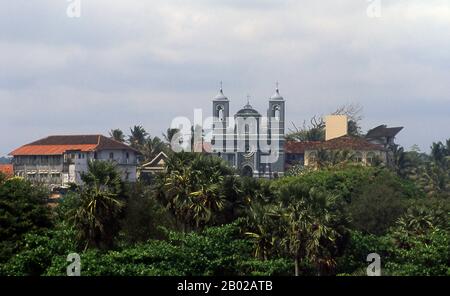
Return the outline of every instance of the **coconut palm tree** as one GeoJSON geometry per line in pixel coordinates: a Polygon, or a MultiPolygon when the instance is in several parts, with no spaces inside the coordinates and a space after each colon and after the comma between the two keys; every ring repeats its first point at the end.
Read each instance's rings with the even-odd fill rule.
{"type": "Polygon", "coordinates": [[[154,137],[152,138],[149,136],[141,147],[141,151],[143,155],[144,159],[144,161],[150,161],[156,157],[160,152],[165,151],[166,151],[166,146],[162,140],[158,137],[154,137]]]}
{"type": "Polygon", "coordinates": [[[128,139],[128,143],[134,148],[140,150],[145,143],[148,134],[144,128],[140,125],[136,125],[132,128],[130,128],[130,132],[131,134],[128,139]]]}
{"type": "Polygon", "coordinates": [[[174,137],[180,130],[176,128],[168,128],[166,132],[167,133],[163,133],[163,137],[167,144],[170,145],[174,137]]]}
{"type": "Polygon", "coordinates": [[[122,130],[120,129],[112,129],[109,133],[110,137],[115,140],[123,143],[124,141],[125,143],[125,136],[122,130]]]}

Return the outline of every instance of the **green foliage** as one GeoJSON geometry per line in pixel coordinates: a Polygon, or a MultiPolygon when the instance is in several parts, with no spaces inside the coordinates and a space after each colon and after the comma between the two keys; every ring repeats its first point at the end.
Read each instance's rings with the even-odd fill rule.
{"type": "Polygon", "coordinates": [[[50,212],[46,204],[46,197],[48,193],[42,188],[32,185],[31,183],[19,178],[13,178],[3,182],[0,186],[0,262],[3,262],[16,252],[20,245],[20,241],[25,233],[50,227],[52,225],[50,212]]]}
{"type": "MultiPolygon", "coordinates": [[[[225,211],[227,204],[231,202],[225,194],[226,193],[230,194],[231,198],[236,198],[237,190],[235,193],[230,192],[230,188],[225,189],[226,180],[234,174],[233,170],[221,159],[217,157],[203,155],[195,153],[179,153],[171,155],[167,162],[167,172],[158,180],[156,189],[159,199],[171,212],[184,230],[197,229],[217,223],[217,214],[225,211]]],[[[231,187],[237,189],[237,187],[231,187]]]]}
{"type": "Polygon", "coordinates": [[[113,129],[111,130],[110,130],[109,134],[111,138],[119,142],[125,142],[125,136],[122,130],[120,129],[113,129]]]}
{"type": "Polygon", "coordinates": [[[371,253],[377,253],[381,256],[382,264],[382,275],[404,275],[411,276],[434,275],[448,275],[450,258],[449,204],[441,200],[421,199],[412,202],[407,212],[400,217],[392,228],[383,236],[377,236],[356,231],[352,232],[351,239],[342,257],[338,258],[338,273],[355,274],[367,267],[366,256],[371,253]]]}
{"type": "Polygon", "coordinates": [[[410,235],[394,234],[394,243],[390,251],[389,257],[386,261],[385,268],[387,274],[403,276],[435,276],[450,275],[450,235],[448,231],[436,229],[421,235],[410,235]]]}
{"type": "Polygon", "coordinates": [[[159,203],[156,198],[153,191],[148,187],[140,183],[130,185],[126,195],[126,200],[122,218],[121,221],[121,238],[128,243],[133,243],[146,241],[149,239],[161,239],[165,237],[162,227],[169,228],[173,228],[173,222],[168,212],[168,210],[159,203]]]}
{"type": "Polygon", "coordinates": [[[353,194],[351,203],[348,208],[352,219],[352,228],[363,232],[380,235],[385,233],[406,210],[408,199],[411,193],[405,187],[400,185],[402,181],[397,178],[391,173],[386,171],[371,179],[370,182],[364,182],[360,188],[353,194]]]}
{"type": "Polygon", "coordinates": [[[431,147],[431,154],[429,155],[415,151],[407,151],[406,153],[402,147],[398,147],[393,151],[394,169],[401,177],[412,181],[418,185],[426,194],[429,197],[450,198],[450,139],[448,139],[444,145],[442,142],[433,143],[431,147]]]}
{"type": "MultiPolygon", "coordinates": [[[[82,275],[266,275],[315,275],[320,274],[365,275],[367,254],[378,253],[382,259],[382,273],[386,275],[449,275],[450,250],[449,237],[450,226],[448,144],[434,144],[431,157],[417,152],[394,151],[393,159],[396,166],[394,170],[377,166],[367,167],[350,163],[351,157],[342,152],[328,156],[318,170],[296,169],[286,176],[275,180],[266,180],[238,177],[233,169],[219,158],[193,153],[170,154],[167,163],[167,172],[158,177],[152,187],[141,183],[124,185],[114,165],[104,162],[90,162],[88,173],[81,175],[85,185],[72,188],[53,211],[53,217],[45,203],[47,191],[18,178],[7,180],[0,177],[0,275],[66,275],[68,253],[79,252],[82,262],[82,275]]],[[[133,132],[132,142],[143,151],[148,145],[148,157],[156,150],[147,142],[148,134],[138,125],[133,132]]],[[[168,130],[168,139],[174,133],[168,130]]]]}
{"type": "Polygon", "coordinates": [[[351,233],[349,241],[342,256],[337,258],[337,274],[352,274],[361,269],[365,270],[368,264],[366,260],[368,255],[372,253],[378,253],[383,259],[381,260],[385,261],[390,245],[390,241],[384,237],[377,236],[372,234],[364,234],[358,231],[351,231],[351,233]]]}
{"type": "Polygon", "coordinates": [[[327,274],[333,271],[335,267],[335,257],[340,253],[346,239],[347,227],[348,223],[347,218],[343,211],[342,201],[335,196],[323,191],[318,190],[313,187],[307,187],[302,184],[291,183],[280,189],[281,210],[286,223],[286,235],[284,239],[284,243],[292,256],[295,260],[296,266],[296,275],[300,274],[299,266],[300,262],[309,262],[314,265],[318,274],[327,274]]]}
{"type": "Polygon", "coordinates": [[[6,175],[1,172],[0,173],[0,186],[5,182],[7,178],[6,179],[6,175]]]}
{"type": "Polygon", "coordinates": [[[271,186],[274,192],[278,192],[283,185],[290,184],[300,183],[309,188],[313,187],[329,193],[350,202],[352,194],[360,187],[362,183],[373,178],[379,173],[381,169],[372,167],[354,166],[349,166],[342,168],[328,168],[320,170],[310,171],[300,175],[281,178],[273,182],[271,186]]]}
{"type": "Polygon", "coordinates": [[[120,223],[119,219],[123,205],[122,199],[123,199],[122,193],[123,186],[119,174],[113,164],[101,161],[93,161],[88,164],[88,172],[80,175],[84,183],[79,194],[80,202],[79,206],[73,212],[71,221],[78,232],[78,241],[86,247],[107,248],[112,247],[115,237],[120,229],[120,223]]]}
{"type": "MultiPolygon", "coordinates": [[[[260,262],[251,258],[251,252],[250,243],[242,239],[239,228],[236,224],[224,225],[226,226],[208,228],[198,233],[193,232],[186,234],[171,232],[167,241],[161,241],[153,240],[117,251],[102,252],[95,250],[89,250],[80,255],[82,264],[81,273],[86,276],[112,275],[116,276],[121,275],[202,275],[206,276],[213,275],[286,275],[289,265],[285,260],[279,260],[260,262]]],[[[65,256],[59,256],[47,270],[47,275],[64,275],[66,266],[65,256]]]]}
{"type": "Polygon", "coordinates": [[[38,232],[31,232],[24,235],[20,250],[0,267],[0,275],[11,275],[15,276],[32,275],[42,275],[51,264],[54,258],[58,256],[66,256],[70,253],[77,251],[74,230],[70,227],[64,224],[60,224],[54,230],[46,230],[38,232]]]}

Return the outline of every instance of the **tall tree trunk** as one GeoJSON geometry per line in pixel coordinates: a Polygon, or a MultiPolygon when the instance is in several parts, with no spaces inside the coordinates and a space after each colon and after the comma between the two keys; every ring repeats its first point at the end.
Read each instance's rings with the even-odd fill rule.
{"type": "Polygon", "coordinates": [[[299,276],[300,274],[300,259],[298,253],[295,257],[294,262],[295,260],[295,276],[299,276]]]}

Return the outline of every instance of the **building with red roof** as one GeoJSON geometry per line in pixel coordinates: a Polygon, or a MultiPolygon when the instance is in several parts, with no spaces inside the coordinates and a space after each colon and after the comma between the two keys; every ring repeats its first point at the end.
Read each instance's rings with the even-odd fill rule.
{"type": "Polygon", "coordinates": [[[296,142],[292,141],[286,142],[285,146],[286,160],[285,165],[286,169],[297,164],[307,166],[315,166],[317,162],[319,151],[348,151],[353,157],[354,161],[359,162],[365,165],[372,163],[377,159],[382,162],[386,162],[388,151],[381,145],[373,143],[364,138],[345,135],[340,137],[331,139],[327,141],[314,141],[296,142]]]}
{"type": "Polygon", "coordinates": [[[82,172],[86,172],[89,160],[99,160],[108,161],[114,163],[122,175],[122,179],[128,181],[132,182],[136,180],[136,170],[139,151],[138,151],[127,145],[102,135],[60,135],[56,136],[50,136],[22,146],[16,149],[9,154],[13,157],[13,167],[15,176],[21,176],[32,181],[42,182],[50,185],[63,186],[72,183],[81,184],[80,176],[82,172]]]}

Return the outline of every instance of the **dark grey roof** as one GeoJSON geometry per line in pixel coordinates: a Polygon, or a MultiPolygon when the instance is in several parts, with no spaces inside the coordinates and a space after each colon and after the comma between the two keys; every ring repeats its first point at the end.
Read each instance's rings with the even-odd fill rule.
{"type": "Polygon", "coordinates": [[[249,117],[251,116],[255,117],[259,117],[261,116],[257,110],[253,109],[253,107],[249,104],[246,105],[242,108],[244,109],[239,110],[236,114],[236,116],[243,117],[249,117]]]}
{"type": "Polygon", "coordinates": [[[403,128],[404,127],[396,127],[388,128],[387,125],[380,125],[368,131],[366,137],[371,139],[383,137],[393,137],[397,135],[403,128]]]}

